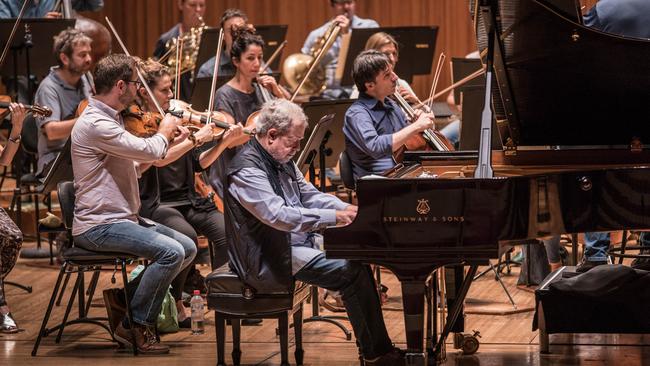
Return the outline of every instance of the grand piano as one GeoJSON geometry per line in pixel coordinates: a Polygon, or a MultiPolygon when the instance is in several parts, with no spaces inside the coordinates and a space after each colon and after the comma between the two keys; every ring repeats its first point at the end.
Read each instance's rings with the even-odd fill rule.
{"type": "Polygon", "coordinates": [[[460,288],[457,301],[449,312],[447,325],[437,340],[427,340],[428,362],[435,363],[451,327],[461,312],[461,305],[478,266],[497,256],[500,244],[560,234],[590,231],[641,230],[650,228],[650,69],[650,41],[607,34],[582,25],[578,2],[571,0],[471,0],[470,6],[483,62],[487,66],[486,97],[488,106],[483,115],[481,146],[480,151],[441,153],[410,152],[406,154],[404,163],[381,178],[360,179],[357,183],[359,211],[355,221],[349,226],[325,230],[324,248],[328,258],[344,258],[378,264],[391,270],[401,282],[409,364],[420,365],[427,361],[424,344],[425,284],[431,273],[439,267],[460,264],[469,265],[469,271],[460,288]],[[491,151],[489,135],[498,132],[504,150],[491,151]],[[489,131],[493,117],[498,131],[489,131]]]}

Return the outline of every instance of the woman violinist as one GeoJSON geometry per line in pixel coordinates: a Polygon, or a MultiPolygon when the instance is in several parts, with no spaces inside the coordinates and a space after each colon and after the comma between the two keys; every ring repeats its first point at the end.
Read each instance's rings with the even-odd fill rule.
{"type": "MultiPolygon", "coordinates": [[[[10,312],[4,293],[4,279],[13,268],[17,260],[20,249],[22,245],[22,235],[19,229],[12,220],[2,208],[0,208],[0,333],[15,333],[19,331],[18,327],[10,312]]],[[[11,114],[11,118],[12,128],[7,143],[4,148],[0,146],[0,166],[7,166],[12,162],[13,158],[19,147],[21,132],[26,112],[23,104],[11,103],[9,107],[11,114]]]]}
{"type": "MultiPolygon", "coordinates": [[[[225,233],[223,216],[209,199],[201,197],[194,189],[194,172],[201,171],[211,165],[225,148],[242,140],[243,130],[242,125],[234,125],[224,133],[220,143],[200,153],[196,148],[212,141],[214,134],[214,124],[209,124],[201,128],[188,138],[170,148],[165,158],[153,163],[153,167],[145,171],[139,181],[142,204],[140,214],[186,235],[198,243],[197,233],[205,235],[214,247],[215,258],[222,264],[227,261],[227,251],[225,245],[225,233]]],[[[140,64],[146,81],[158,103],[164,110],[168,109],[173,95],[171,91],[171,78],[167,68],[155,61],[149,60],[140,64]]],[[[141,109],[139,113],[133,108],[129,108],[131,117],[125,119],[125,126],[133,133],[155,133],[157,116],[155,112],[155,105],[143,86],[138,89],[138,104],[141,109]],[[137,113],[141,115],[139,127],[135,117],[137,113]]],[[[190,321],[182,302],[181,296],[189,271],[197,271],[193,267],[189,267],[176,277],[172,283],[172,294],[176,302],[180,327],[190,327],[190,321]]],[[[181,127],[182,134],[189,134],[187,128],[181,127]]]]}
{"type": "MultiPolygon", "coordinates": [[[[275,79],[269,75],[260,75],[260,71],[263,65],[263,54],[264,40],[249,27],[239,27],[232,30],[233,43],[230,52],[230,56],[235,69],[235,76],[215,92],[215,100],[216,109],[233,117],[235,121],[246,122],[253,113],[259,110],[265,101],[265,95],[270,94],[272,98],[288,98],[289,94],[285,89],[278,85],[275,79]]],[[[236,147],[226,150],[217,160],[215,169],[210,169],[210,184],[214,187],[217,194],[222,198],[222,187],[223,173],[238,150],[236,147]]],[[[253,128],[252,123],[247,122],[246,127],[253,128]]]]}

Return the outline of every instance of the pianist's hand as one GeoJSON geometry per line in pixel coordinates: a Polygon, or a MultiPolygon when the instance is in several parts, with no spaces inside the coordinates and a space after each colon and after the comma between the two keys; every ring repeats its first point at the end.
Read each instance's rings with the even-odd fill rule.
{"type": "Polygon", "coordinates": [[[346,209],[344,210],[349,211],[356,213],[358,212],[358,206],[354,205],[348,205],[348,206],[344,208],[346,209]]]}
{"type": "Polygon", "coordinates": [[[336,225],[339,226],[344,226],[349,225],[353,221],[356,216],[356,212],[351,210],[348,210],[346,207],[346,210],[339,211],[338,209],[336,212],[336,225]]]}

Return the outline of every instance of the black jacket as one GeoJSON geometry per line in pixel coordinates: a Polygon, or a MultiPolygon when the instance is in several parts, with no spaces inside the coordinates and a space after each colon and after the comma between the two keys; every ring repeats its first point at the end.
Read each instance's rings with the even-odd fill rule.
{"type": "MultiPolygon", "coordinates": [[[[291,271],[291,253],[290,234],[273,228],[263,223],[237,202],[225,187],[224,192],[224,203],[226,232],[229,250],[230,267],[253,292],[260,294],[292,294],[294,282],[291,271]]],[[[266,172],[275,193],[284,198],[279,179],[279,169],[287,168],[288,172],[293,170],[278,163],[268,154],[254,137],[250,142],[243,147],[232,160],[227,172],[226,181],[230,184],[230,177],[243,168],[256,168],[266,172]]]]}

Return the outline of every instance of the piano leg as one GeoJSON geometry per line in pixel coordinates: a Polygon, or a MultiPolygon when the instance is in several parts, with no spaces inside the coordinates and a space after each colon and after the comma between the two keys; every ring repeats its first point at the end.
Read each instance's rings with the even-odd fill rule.
{"type": "Polygon", "coordinates": [[[425,363],[425,356],[423,350],[424,326],[424,308],[425,286],[424,279],[420,280],[406,280],[401,282],[404,313],[404,319],[406,331],[407,348],[406,355],[406,364],[412,366],[423,366],[425,363]]]}
{"type": "Polygon", "coordinates": [[[471,265],[467,274],[463,281],[455,302],[449,311],[449,314],[443,330],[434,349],[434,354],[437,356],[444,346],[444,343],[456,321],[462,312],[464,300],[469,290],[472,281],[478,269],[478,265],[471,265]]]}

